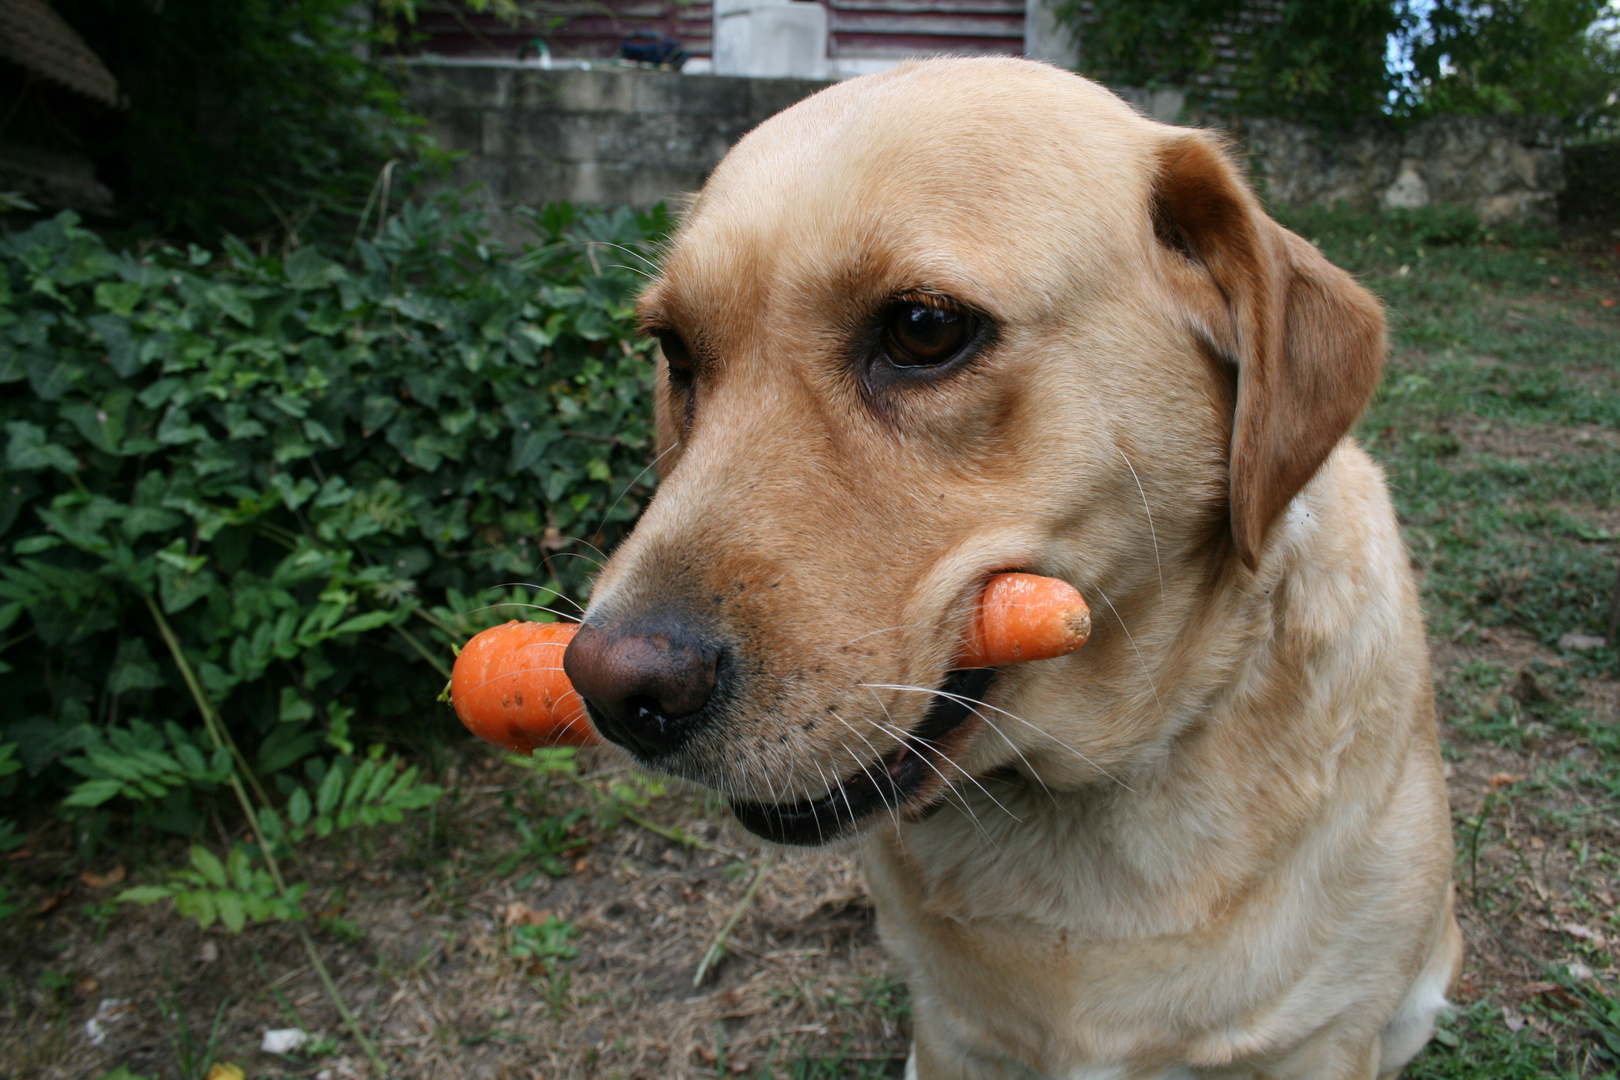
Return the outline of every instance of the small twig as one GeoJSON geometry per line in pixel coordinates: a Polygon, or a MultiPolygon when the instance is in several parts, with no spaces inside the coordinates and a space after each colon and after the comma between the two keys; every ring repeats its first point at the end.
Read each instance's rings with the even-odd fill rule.
{"type": "MultiPolygon", "coordinates": [[[[263,806],[268,808],[272,805],[249,770],[239,750],[224,728],[211,701],[182,649],[177,636],[152,595],[143,591],[143,596],[173,657],[203,717],[205,727],[215,748],[227,748],[239,768],[233,768],[229,782],[253,833],[277,891],[285,898],[289,890],[272,848],[263,833],[258,813],[241,781],[244,774],[252,782],[263,806]]],[[[295,923],[294,928],[304,945],[312,965],[346,1026],[361,1046],[379,1077],[387,1078],[390,1074],[376,1048],[342,998],[306,928],[300,923],[295,923]]]]}
{"type": "Polygon", "coordinates": [[[728,855],[732,854],[678,828],[660,825],[629,809],[621,806],[620,813],[625,819],[666,839],[684,846],[705,849],[728,855]]]}
{"type": "Polygon", "coordinates": [[[413,613],[427,622],[433,627],[450,636],[454,639],[459,638],[463,639],[472,636],[465,631],[459,631],[430,613],[423,606],[418,606],[413,609],[413,613]]]}
{"type": "Polygon", "coordinates": [[[752,905],[762,882],[772,866],[773,853],[767,850],[756,865],[754,874],[746,891],[706,951],[696,970],[693,980],[694,988],[700,987],[706,974],[724,955],[728,937],[742,917],[752,905]]]}
{"type": "Polygon", "coordinates": [[[1611,649],[1620,649],[1620,573],[1617,573],[1615,585],[1611,600],[1607,631],[1608,644],[1611,649]]]}
{"type": "Polygon", "coordinates": [[[394,623],[393,628],[402,638],[446,679],[449,680],[452,676],[451,670],[438,658],[428,651],[421,641],[400,625],[394,623]]]}
{"type": "MultiPolygon", "coordinates": [[[[234,761],[240,775],[233,774],[231,780],[261,846],[269,850],[259,833],[257,817],[245,793],[241,789],[241,777],[245,777],[263,806],[271,806],[271,802],[234,741],[225,730],[207,694],[184,652],[177,636],[151,593],[142,590],[142,595],[175,662],[203,718],[205,728],[215,749],[226,748],[234,761]]],[[[278,887],[285,888],[278,879],[278,887]]]]}

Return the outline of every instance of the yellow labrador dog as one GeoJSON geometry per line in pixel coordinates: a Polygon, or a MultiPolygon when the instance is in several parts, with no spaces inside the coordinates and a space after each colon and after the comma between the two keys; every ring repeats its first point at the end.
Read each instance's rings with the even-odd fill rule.
{"type": "Polygon", "coordinates": [[[978,59],[921,62],[831,87],[763,124],[731,150],[694,203],[641,310],[663,348],[657,395],[664,481],[638,527],[603,571],[565,665],[602,732],[644,764],[724,791],[744,826],[784,845],[858,838],[884,939],[909,974],[916,1022],[910,1076],[934,1078],[1369,1078],[1397,1074],[1429,1037],[1462,953],[1449,893],[1451,845],[1421,612],[1380,471],[1346,435],[1376,385],[1386,343],[1379,304],[1306,242],[1272,222],[1210,135],[1149,122],[1094,83],[1033,62],[978,59]],[[1092,601],[1097,626],[1089,646],[1065,658],[990,671],[952,671],[953,649],[987,576],[1014,569],[1066,578],[1092,601]]]}

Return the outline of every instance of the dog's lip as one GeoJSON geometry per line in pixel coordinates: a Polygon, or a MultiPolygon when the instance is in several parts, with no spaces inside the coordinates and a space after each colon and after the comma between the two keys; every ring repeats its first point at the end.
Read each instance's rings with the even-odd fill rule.
{"type": "Polygon", "coordinates": [[[954,671],[946,678],[927,714],[901,745],[878,762],[863,767],[818,798],[787,805],[736,801],[730,806],[742,826],[775,843],[806,846],[819,845],[849,833],[877,814],[905,807],[932,776],[938,776],[938,762],[947,755],[940,743],[958,730],[981,702],[997,671],[992,668],[954,671]]]}

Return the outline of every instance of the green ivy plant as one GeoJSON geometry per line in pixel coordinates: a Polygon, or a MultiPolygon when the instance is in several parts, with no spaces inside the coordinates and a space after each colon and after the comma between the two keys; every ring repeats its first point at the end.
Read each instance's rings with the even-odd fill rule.
{"type": "Polygon", "coordinates": [[[425,724],[442,730],[449,714],[435,702],[456,645],[478,630],[513,617],[552,618],[582,602],[599,551],[614,543],[649,495],[651,344],[635,336],[630,302],[666,218],[623,211],[579,218],[565,206],[531,216],[535,241],[516,250],[493,243],[476,216],[439,202],[410,205],[341,257],[306,246],[279,260],[227,240],[221,250],[114,252],[69,213],[0,240],[0,688],[8,704],[0,738],[28,770],[28,795],[63,794],[67,809],[105,828],[116,818],[185,834],[201,826],[200,806],[224,784],[227,760],[264,806],[285,806],[290,830],[321,828],[322,814],[293,822],[290,790],[268,799],[263,781],[312,759],[352,759],[356,743],[425,724]],[[212,711],[223,738],[205,730],[212,711]]]}

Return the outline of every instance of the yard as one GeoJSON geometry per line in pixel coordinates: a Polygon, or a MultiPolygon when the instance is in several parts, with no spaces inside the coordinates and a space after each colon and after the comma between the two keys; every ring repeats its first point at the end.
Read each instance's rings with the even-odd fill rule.
{"type": "MultiPolygon", "coordinates": [[[[1458,902],[1470,950],[1454,1017],[1407,1075],[1421,1077],[1613,1076],[1620,1061],[1620,910],[1620,669],[1614,644],[1601,645],[1620,551],[1620,255],[1615,239],[1496,236],[1441,213],[1394,219],[1312,211],[1289,220],[1390,304],[1393,357],[1360,435],[1386,467],[1423,585],[1456,826],[1458,902]]],[[[460,739],[446,709],[444,743],[424,751],[447,794],[430,813],[302,848],[313,931],[335,981],[395,1076],[435,1078],[759,1076],[896,1077],[907,1052],[908,998],[876,943],[860,878],[848,853],[772,856],[702,794],[555,755],[522,763],[460,739]],[[699,983],[699,963],[724,934],[727,939],[699,983]]],[[[286,923],[203,931],[164,903],[145,908],[111,902],[120,889],[184,860],[184,845],[111,844],[84,865],[65,826],[40,829],[0,867],[19,913],[0,922],[0,1077],[227,1079],[226,1061],[251,1078],[375,1076],[286,923]],[[264,1031],[293,1027],[314,1037],[285,1056],[260,1051],[264,1031]]],[[[217,818],[210,841],[230,842],[217,818]]]]}

